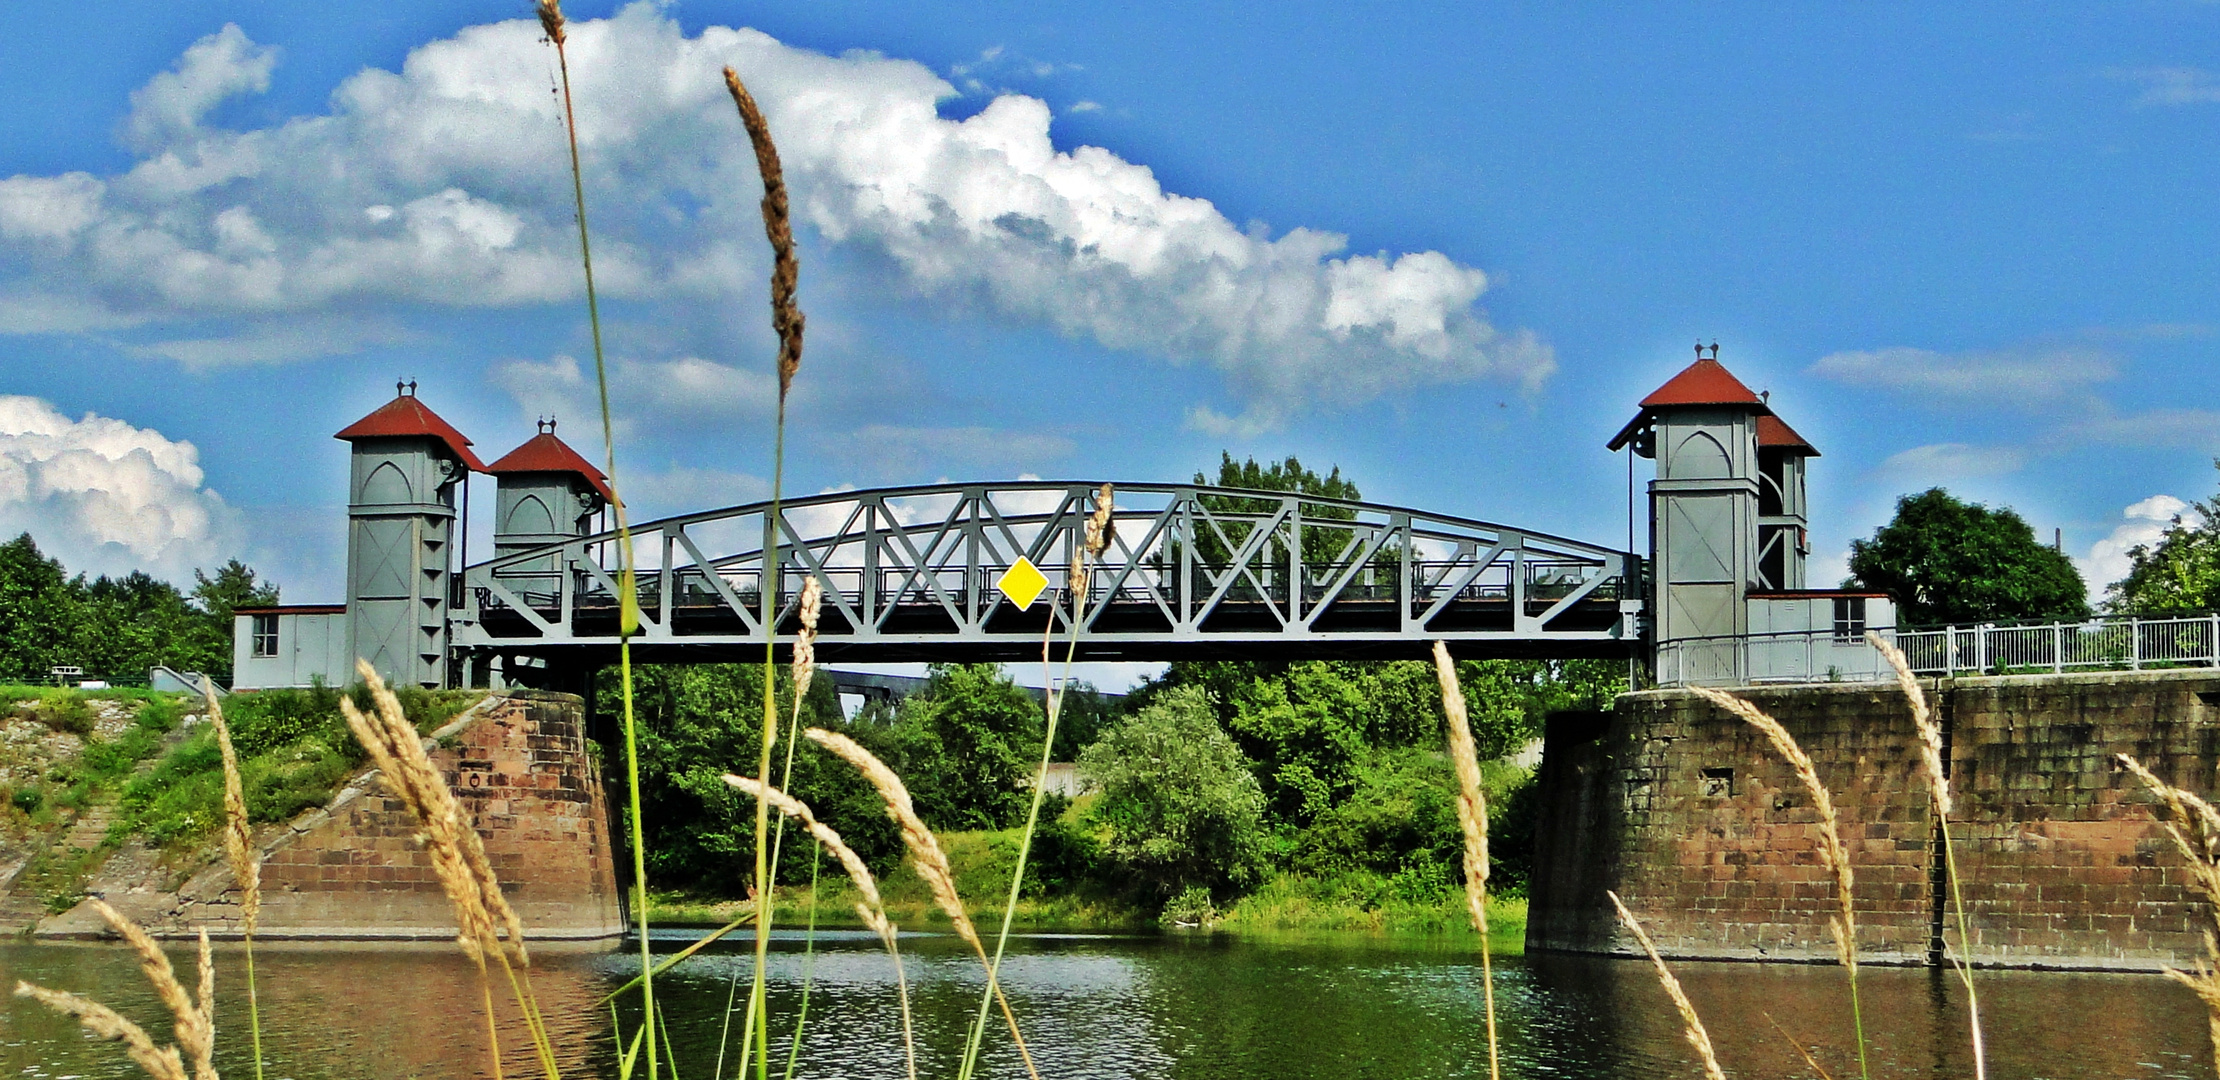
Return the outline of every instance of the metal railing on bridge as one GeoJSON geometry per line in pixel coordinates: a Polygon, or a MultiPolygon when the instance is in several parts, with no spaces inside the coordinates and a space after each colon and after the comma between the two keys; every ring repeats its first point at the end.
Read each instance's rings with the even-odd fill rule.
{"type": "MultiPolygon", "coordinates": [[[[2220,613],[2155,618],[2116,616],[2071,622],[1877,630],[1900,650],[1916,673],[1929,676],[2032,673],[2220,666],[2220,613]]],[[[1881,656],[1856,633],[1819,630],[1690,639],[1659,643],[1654,670],[1659,685],[1729,682],[1887,681],[1895,677],[1881,656]]]]}
{"type": "MultiPolygon", "coordinates": [[[[1513,527],[1392,507],[1276,492],[1139,484],[1115,487],[1114,539],[1089,581],[1080,650],[1093,658],[1422,656],[1425,641],[1445,638],[1463,655],[1628,656],[1638,639],[1640,559],[1625,553],[1513,527]]],[[[1043,633],[1069,631],[1065,568],[1082,536],[1098,486],[1056,481],[844,492],[785,502],[774,522],[762,503],[637,525],[639,649],[708,652],[763,647],[764,550],[777,551],[773,622],[780,640],[790,640],[802,582],[814,576],[826,595],[818,648],[827,658],[1012,660],[1039,657],[1043,633]],[[1052,583],[1042,601],[1020,608],[996,584],[1022,556],[1052,583]]],[[[616,644],[620,586],[613,535],[601,534],[468,567],[456,600],[456,645],[493,653],[528,654],[616,644]]]]}

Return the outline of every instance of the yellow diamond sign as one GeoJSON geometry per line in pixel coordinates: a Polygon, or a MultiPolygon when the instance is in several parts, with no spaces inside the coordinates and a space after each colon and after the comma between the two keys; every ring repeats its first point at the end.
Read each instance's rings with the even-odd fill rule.
{"type": "Polygon", "coordinates": [[[1038,568],[1027,558],[1021,555],[1016,561],[996,582],[996,586],[1020,611],[1028,609],[1048,585],[1048,580],[1038,568]]]}

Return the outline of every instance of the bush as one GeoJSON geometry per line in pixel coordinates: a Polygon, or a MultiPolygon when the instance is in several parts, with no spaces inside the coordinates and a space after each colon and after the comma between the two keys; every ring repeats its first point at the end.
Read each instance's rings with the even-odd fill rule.
{"type": "Polygon", "coordinates": [[[1249,764],[1217,722],[1214,705],[1204,691],[1192,686],[1172,688],[1111,729],[1081,754],[1078,771],[1102,793],[1087,819],[1106,833],[1103,852],[1131,877],[1134,884],[1160,901],[1196,887],[1214,890],[1253,882],[1262,869],[1264,796],[1249,764]]]}
{"type": "Polygon", "coordinates": [[[91,735],[95,727],[96,717],[88,703],[77,693],[67,690],[57,690],[42,696],[34,708],[35,717],[53,731],[85,737],[91,735]]]}

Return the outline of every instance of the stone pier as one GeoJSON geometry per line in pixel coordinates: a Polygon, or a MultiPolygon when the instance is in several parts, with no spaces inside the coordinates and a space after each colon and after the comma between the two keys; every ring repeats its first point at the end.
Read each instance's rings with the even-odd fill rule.
{"type": "MultiPolygon", "coordinates": [[[[2189,965],[2204,954],[2196,899],[2151,797],[2111,760],[2116,752],[2135,756],[2167,780],[2200,793],[2213,793],[2220,754],[2220,673],[2208,670],[1959,678],[1926,684],[1943,726],[1955,805],[1950,827],[1971,927],[1971,957],[1983,965],[2138,970],[2189,965]]],[[[1684,690],[1624,694],[1610,712],[1553,716],[1539,780],[1543,799],[1528,929],[1530,949],[1631,953],[1603,892],[1617,890],[1668,955],[1695,958],[1833,961],[1826,920],[1837,904],[1831,878],[1817,858],[1818,816],[1810,798],[1758,732],[1684,690]]],[[[1736,690],[1782,722],[1810,756],[1836,803],[1853,866],[1861,958],[1866,962],[1925,964],[1935,957],[1948,893],[1909,707],[1894,685],[1818,684],[1736,690]]]]}
{"type": "MultiPolygon", "coordinates": [[[[514,690],[495,693],[433,734],[431,757],[473,821],[506,895],[523,920],[530,942],[584,947],[613,944],[623,933],[609,824],[598,764],[586,736],[582,700],[573,695],[514,690]]],[[[263,856],[259,940],[354,941],[448,940],[456,936],[454,913],[415,837],[418,830],[412,812],[370,771],[356,777],[323,809],[310,811],[257,837],[263,856]]],[[[154,886],[109,891],[106,899],[159,934],[190,935],[204,927],[223,938],[239,935],[239,887],[227,863],[218,857],[171,892],[154,886]]],[[[39,925],[39,936],[82,936],[102,929],[98,917],[82,904],[39,925]]]]}

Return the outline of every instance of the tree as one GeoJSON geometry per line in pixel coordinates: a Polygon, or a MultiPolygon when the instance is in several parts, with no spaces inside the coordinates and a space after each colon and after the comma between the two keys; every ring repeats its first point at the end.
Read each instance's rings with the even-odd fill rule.
{"type": "Polygon", "coordinates": [[[2105,608],[2123,614],[2161,615],[2220,609],[2220,494],[2176,515],[2156,545],[2137,545],[2129,551],[2130,569],[2125,577],[2107,586],[2105,608]]]}
{"type": "Polygon", "coordinates": [[[1108,832],[1103,851],[1147,890],[1164,899],[1195,885],[1217,890],[1252,883],[1263,870],[1263,795],[1247,761],[1217,722],[1214,704],[1200,687],[1173,687],[1112,728],[1081,754],[1077,771],[1102,793],[1089,819],[1108,832]]]}
{"type": "Polygon", "coordinates": [[[229,633],[235,608],[273,606],[280,603],[280,588],[277,583],[257,581],[257,572],[234,557],[217,570],[213,578],[196,569],[192,596],[201,611],[214,618],[229,633]]]}
{"type": "Polygon", "coordinates": [[[71,631],[79,616],[81,600],[59,561],[45,556],[27,532],[0,546],[0,680],[25,682],[45,679],[54,665],[71,662],[71,631]]]}
{"type": "Polygon", "coordinates": [[[903,701],[898,722],[887,736],[891,766],[904,777],[926,821],[938,830],[1009,828],[1021,822],[1029,805],[1022,784],[1031,778],[1037,766],[1045,717],[1041,707],[995,664],[937,664],[929,667],[926,690],[903,701]]]}
{"type": "Polygon", "coordinates": [[[1940,488],[1899,498],[1895,517],[1869,540],[1852,541],[1848,587],[1886,592],[1896,602],[1900,624],[1972,623],[2022,619],[2081,619],[2089,614],[2086,587],[2071,561],[2061,552],[2037,542],[2032,529],[2014,510],[1961,502],[1940,488]]]}
{"type": "MultiPolygon", "coordinates": [[[[762,667],[748,664],[635,666],[635,703],[639,726],[640,788],[646,861],[652,882],[660,887],[731,896],[743,895],[752,874],[755,802],[721,780],[727,771],[754,776],[762,744],[762,667]]],[[[863,856],[881,868],[890,868],[900,852],[900,841],[877,796],[855,770],[805,740],[795,746],[794,773],[788,787],[863,856]]],[[[829,680],[819,676],[803,703],[801,725],[842,729],[837,698],[829,680]]],[[[789,825],[781,857],[781,881],[807,880],[811,847],[804,833],[789,825]]],[[[784,771],[786,718],[792,706],[790,681],[783,666],[775,674],[781,726],[773,757],[774,785],[784,771]]],[[[598,700],[607,703],[618,699],[618,671],[605,667],[599,674],[598,700]]],[[[611,776],[613,806],[628,807],[622,769],[611,776]]],[[[850,734],[878,751],[875,741],[885,733],[850,730],[850,734]]]]}
{"type": "MultiPolygon", "coordinates": [[[[1224,451],[1215,482],[1198,471],[1192,481],[1198,485],[1293,493],[1347,501],[1362,499],[1358,487],[1335,467],[1324,477],[1305,467],[1293,455],[1280,462],[1260,466],[1252,457],[1238,464],[1224,451]]],[[[1218,530],[1198,521],[1195,540],[1197,555],[1207,563],[1225,563],[1247,536],[1247,525],[1221,524],[1218,530]]],[[[1330,563],[1341,555],[1351,536],[1346,529],[1306,529],[1301,541],[1303,560],[1311,564],[1330,563]]],[[[1201,494],[1198,501],[1207,509],[1218,514],[1270,514],[1278,508],[1278,500],[1236,496],[1201,494]]],[[[1350,510],[1323,504],[1304,503],[1301,508],[1306,521],[1352,520],[1356,515],[1350,510]]],[[[1264,565],[1285,566],[1285,545],[1275,540],[1264,565]]]]}

